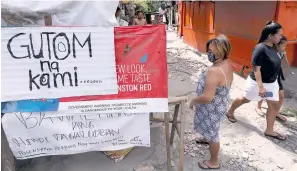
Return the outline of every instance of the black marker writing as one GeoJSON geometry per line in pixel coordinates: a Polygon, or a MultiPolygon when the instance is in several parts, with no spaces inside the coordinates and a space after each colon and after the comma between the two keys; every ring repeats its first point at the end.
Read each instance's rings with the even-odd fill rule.
{"type": "Polygon", "coordinates": [[[40,54],[36,55],[35,54],[32,38],[32,34],[29,35],[31,48],[33,56],[33,57],[37,59],[45,57],[43,55],[43,45],[42,36],[42,32],[40,35],[41,42],[40,51],[39,49],[39,53],[40,54]]]}
{"type": "Polygon", "coordinates": [[[12,53],[11,44],[14,39],[14,38],[18,37],[22,35],[25,35],[25,33],[19,33],[10,38],[7,44],[7,48],[10,54],[13,58],[18,59],[26,58],[31,56],[30,54],[29,45],[22,45],[19,47],[23,47],[27,48],[28,55],[23,56],[19,57],[15,56],[13,52],[12,53]]]}
{"type": "MultiPolygon", "coordinates": [[[[53,47],[54,55],[57,60],[65,60],[70,54],[70,43],[68,38],[65,33],[60,33],[54,37],[53,40],[53,47]],[[57,52],[57,48],[56,39],[59,37],[64,37],[65,41],[66,39],[67,45],[66,43],[67,48],[65,49],[67,49],[67,53],[63,58],[59,58],[57,52]]],[[[63,44],[65,47],[65,44],[61,42],[59,42],[58,45],[61,44],[63,44]]]]}
{"type": "Polygon", "coordinates": [[[55,34],[55,32],[42,32],[43,35],[44,33],[47,37],[48,53],[49,53],[49,61],[51,58],[51,51],[50,46],[51,48],[50,43],[50,36],[49,38],[50,34],[55,34]]]}
{"type": "Polygon", "coordinates": [[[83,44],[84,45],[82,45],[75,34],[73,32],[73,42],[72,40],[73,46],[73,57],[76,58],[76,53],[75,42],[76,40],[82,49],[84,47],[86,43],[88,43],[89,55],[89,57],[92,57],[92,53],[91,40],[91,32],[88,37],[83,44]]]}

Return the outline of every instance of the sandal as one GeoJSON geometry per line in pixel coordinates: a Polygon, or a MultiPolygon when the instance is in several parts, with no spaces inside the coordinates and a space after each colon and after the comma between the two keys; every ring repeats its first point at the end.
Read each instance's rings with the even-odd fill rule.
{"type": "Polygon", "coordinates": [[[257,108],[255,108],[256,113],[260,116],[262,117],[265,116],[265,113],[261,110],[257,108]]]}
{"type": "Polygon", "coordinates": [[[208,145],[210,143],[202,139],[197,139],[199,140],[195,140],[196,144],[207,144],[208,145]]]}
{"type": "Polygon", "coordinates": [[[281,120],[279,121],[286,122],[287,120],[288,119],[284,116],[280,114],[279,113],[276,117],[276,119],[281,120]]]}
{"type": "Polygon", "coordinates": [[[278,135],[272,135],[265,133],[263,134],[268,137],[269,137],[283,141],[286,140],[286,139],[287,138],[282,135],[278,133],[276,134],[278,135]]]}
{"type": "Polygon", "coordinates": [[[234,116],[230,116],[227,114],[226,116],[231,123],[236,123],[237,121],[237,120],[234,116]]]}
{"type": "Polygon", "coordinates": [[[220,169],[220,166],[216,167],[212,167],[206,164],[206,160],[202,161],[204,162],[198,162],[198,166],[203,170],[213,170],[220,169]]]}

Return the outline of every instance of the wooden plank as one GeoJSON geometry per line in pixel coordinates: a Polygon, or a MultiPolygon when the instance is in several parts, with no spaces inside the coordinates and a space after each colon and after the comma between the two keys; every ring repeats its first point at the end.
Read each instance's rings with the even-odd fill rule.
{"type": "Polygon", "coordinates": [[[175,106],[173,118],[173,121],[171,130],[170,143],[172,146],[173,142],[175,133],[175,129],[177,125],[177,119],[179,111],[180,104],[176,104],[175,106]]]}
{"type": "Polygon", "coordinates": [[[179,160],[178,171],[183,171],[184,161],[184,142],[185,126],[185,118],[184,114],[183,109],[184,104],[181,104],[181,108],[180,112],[181,110],[180,115],[181,121],[180,128],[181,126],[180,133],[180,147],[179,160]]]}
{"type": "Polygon", "coordinates": [[[52,26],[52,17],[50,16],[46,16],[44,17],[45,25],[46,26],[52,26]]]}
{"type": "Polygon", "coordinates": [[[180,97],[169,97],[168,100],[168,104],[170,105],[174,105],[183,103],[187,102],[187,96],[182,96],[180,97]]]}
{"type": "Polygon", "coordinates": [[[180,139],[180,129],[177,123],[175,126],[175,128],[180,139]]]}
{"type": "Polygon", "coordinates": [[[171,171],[171,147],[170,142],[169,127],[169,113],[167,112],[164,113],[165,123],[165,130],[166,144],[167,160],[167,170],[170,171],[171,171]]]}
{"type": "MultiPolygon", "coordinates": [[[[165,120],[161,118],[150,118],[150,121],[159,122],[163,122],[164,124],[165,120]]],[[[173,120],[169,120],[169,123],[173,123],[173,120]]],[[[175,121],[178,123],[180,123],[180,120],[175,121]]]]}

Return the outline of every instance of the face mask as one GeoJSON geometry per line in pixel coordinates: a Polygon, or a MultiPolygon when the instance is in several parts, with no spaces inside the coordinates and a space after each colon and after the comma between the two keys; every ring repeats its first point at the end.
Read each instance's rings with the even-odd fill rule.
{"type": "Polygon", "coordinates": [[[213,63],[214,62],[218,59],[216,57],[213,53],[209,52],[207,53],[208,59],[209,61],[213,63]]]}

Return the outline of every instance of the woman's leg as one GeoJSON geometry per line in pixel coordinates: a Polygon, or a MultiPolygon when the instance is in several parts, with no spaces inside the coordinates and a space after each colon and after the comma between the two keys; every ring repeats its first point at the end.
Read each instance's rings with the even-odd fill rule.
{"type": "Polygon", "coordinates": [[[281,120],[282,121],[287,121],[286,117],[280,114],[280,110],[282,105],[283,105],[285,97],[284,92],[285,91],[281,90],[279,92],[279,96],[278,109],[277,118],[281,120]]]}
{"type": "Polygon", "coordinates": [[[199,166],[203,168],[218,168],[219,166],[218,158],[220,147],[220,142],[215,142],[217,143],[209,143],[209,147],[210,155],[211,156],[210,160],[202,161],[204,162],[199,162],[199,166]]]}
{"type": "Polygon", "coordinates": [[[268,108],[267,111],[266,115],[267,127],[265,133],[265,135],[270,136],[271,136],[278,139],[285,140],[285,137],[274,131],[274,125],[275,121],[278,111],[278,102],[276,101],[267,101],[268,108]]]}
{"type": "Polygon", "coordinates": [[[251,101],[247,99],[243,96],[239,97],[241,98],[236,98],[232,103],[232,104],[227,112],[227,116],[230,121],[233,122],[233,121],[236,122],[236,119],[234,117],[234,113],[237,108],[246,103],[248,103],[251,101]]]}
{"type": "Polygon", "coordinates": [[[262,106],[263,100],[259,101],[257,106],[256,111],[258,115],[264,115],[264,112],[262,110],[262,106]]]}

